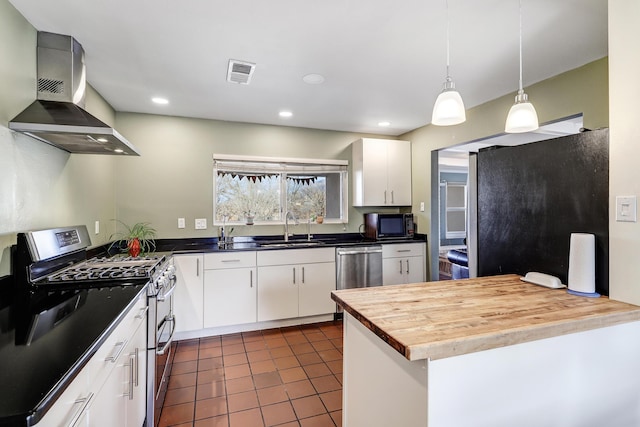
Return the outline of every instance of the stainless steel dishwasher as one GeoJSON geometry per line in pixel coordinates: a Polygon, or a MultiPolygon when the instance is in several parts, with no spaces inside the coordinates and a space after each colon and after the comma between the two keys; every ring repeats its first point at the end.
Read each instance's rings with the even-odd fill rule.
{"type": "MultiPolygon", "coordinates": [[[[349,247],[340,247],[336,248],[336,267],[337,277],[336,286],[338,290],[344,289],[369,287],[382,285],[382,246],[378,245],[371,246],[349,247]]],[[[338,312],[342,312],[342,308],[338,307],[338,312]]]]}

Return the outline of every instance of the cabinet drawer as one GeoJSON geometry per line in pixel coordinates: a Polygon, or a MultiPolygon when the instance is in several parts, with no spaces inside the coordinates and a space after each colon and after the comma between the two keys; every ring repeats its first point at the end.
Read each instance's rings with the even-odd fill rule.
{"type": "Polygon", "coordinates": [[[302,264],[328,262],[335,262],[335,248],[331,247],[329,248],[295,249],[261,251],[257,253],[257,262],[258,266],[277,265],[283,265],[302,264]]]}
{"type": "Polygon", "coordinates": [[[382,248],[383,258],[403,257],[418,256],[424,256],[425,243],[407,243],[405,244],[393,244],[383,245],[382,248]]]}
{"type": "Polygon", "coordinates": [[[73,381],[55,402],[55,403],[46,413],[43,417],[36,425],[36,427],[59,426],[70,426],[82,417],[93,397],[93,393],[90,392],[88,384],[89,380],[86,366],[75,378],[73,381]]]}
{"type": "Polygon", "coordinates": [[[221,252],[219,253],[208,253],[204,255],[204,269],[214,269],[235,268],[254,267],[256,264],[256,252],[221,252]]]}
{"type": "Polygon", "coordinates": [[[146,325],[147,309],[147,296],[145,291],[140,295],[132,308],[124,317],[90,360],[87,365],[88,370],[92,384],[92,388],[98,385],[98,389],[105,380],[106,377],[116,365],[116,359],[122,355],[127,344],[136,330],[140,327],[146,325]]]}

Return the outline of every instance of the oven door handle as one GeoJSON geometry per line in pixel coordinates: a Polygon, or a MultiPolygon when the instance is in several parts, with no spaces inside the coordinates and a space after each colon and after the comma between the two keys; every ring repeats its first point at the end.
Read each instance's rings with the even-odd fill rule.
{"type": "Polygon", "coordinates": [[[175,277],[173,277],[170,281],[172,284],[171,288],[167,291],[162,294],[157,296],[157,300],[161,302],[165,301],[167,297],[171,296],[171,294],[175,291],[176,287],[177,281],[175,277]]]}
{"type": "Polygon", "coordinates": [[[164,318],[163,322],[171,322],[172,324],[171,332],[169,337],[164,345],[161,349],[156,350],[156,354],[159,355],[163,355],[167,350],[171,344],[173,340],[174,335],[176,326],[175,317],[174,315],[168,315],[164,318]]]}

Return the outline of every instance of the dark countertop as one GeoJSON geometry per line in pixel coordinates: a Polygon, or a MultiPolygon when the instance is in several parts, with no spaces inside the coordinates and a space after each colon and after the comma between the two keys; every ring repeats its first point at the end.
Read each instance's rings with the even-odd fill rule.
{"type": "Polygon", "coordinates": [[[61,291],[41,291],[13,290],[8,278],[4,278],[0,283],[0,397],[0,426],[30,426],[36,423],[75,377],[134,304],[141,292],[146,292],[146,281],[117,286],[61,291]],[[60,309],[55,326],[48,330],[39,330],[29,339],[34,330],[31,326],[36,315],[45,311],[54,312],[56,307],[60,309]]]}
{"type": "MultiPolygon", "coordinates": [[[[0,367],[0,427],[31,426],[37,422],[80,371],[131,307],[140,293],[145,291],[146,278],[142,283],[116,286],[62,291],[42,291],[14,290],[11,276],[0,278],[0,367]],[[50,331],[37,333],[29,342],[30,325],[35,315],[60,306],[66,315],[50,331]]],[[[269,250],[321,247],[356,246],[381,244],[427,242],[427,235],[417,235],[412,239],[393,239],[381,241],[366,240],[358,233],[343,233],[339,234],[315,234],[311,243],[307,242],[307,235],[295,235],[289,239],[290,246],[283,246],[283,235],[245,237],[241,236],[233,237],[229,245],[219,245],[218,238],[156,239],[156,252],[176,253],[204,253],[224,251],[269,250]]],[[[108,255],[108,244],[88,250],[88,257],[108,255]]]]}
{"type": "Polygon", "coordinates": [[[334,234],[314,234],[309,243],[306,234],[295,235],[289,238],[288,242],[284,241],[283,235],[249,236],[233,236],[231,242],[224,245],[219,244],[218,238],[156,239],[156,251],[171,252],[175,254],[216,252],[223,251],[244,251],[286,249],[293,249],[346,246],[358,246],[380,244],[407,243],[414,243],[427,242],[427,235],[419,234],[410,239],[389,239],[374,241],[366,239],[360,233],[338,233],[334,234]]]}

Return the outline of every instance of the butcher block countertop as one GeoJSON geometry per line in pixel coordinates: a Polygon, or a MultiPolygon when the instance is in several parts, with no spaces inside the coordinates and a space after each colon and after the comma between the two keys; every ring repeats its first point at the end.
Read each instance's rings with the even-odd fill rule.
{"type": "Polygon", "coordinates": [[[640,306],[610,300],[606,297],[594,298],[581,297],[568,294],[565,289],[550,289],[521,281],[519,275],[503,275],[463,280],[430,282],[405,285],[395,285],[334,291],[331,298],[375,334],[411,361],[426,359],[433,360],[501,347],[640,320],[640,306]]]}

